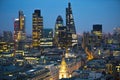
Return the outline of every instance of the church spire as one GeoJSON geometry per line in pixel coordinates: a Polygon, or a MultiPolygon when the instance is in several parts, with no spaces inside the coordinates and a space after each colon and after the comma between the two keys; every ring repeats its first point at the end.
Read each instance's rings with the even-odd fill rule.
{"type": "Polygon", "coordinates": [[[63,54],[62,59],[59,72],[59,79],[65,78],[69,78],[68,71],[68,69],[67,64],[65,60],[65,56],[63,54]]]}

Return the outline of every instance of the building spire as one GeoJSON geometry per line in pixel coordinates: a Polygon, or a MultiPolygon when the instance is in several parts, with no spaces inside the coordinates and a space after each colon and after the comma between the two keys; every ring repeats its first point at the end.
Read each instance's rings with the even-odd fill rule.
{"type": "Polygon", "coordinates": [[[59,79],[65,78],[69,78],[68,70],[68,66],[65,60],[65,56],[63,55],[60,67],[59,74],[59,79]]]}
{"type": "Polygon", "coordinates": [[[71,5],[70,0],[68,0],[68,5],[71,5]]]}

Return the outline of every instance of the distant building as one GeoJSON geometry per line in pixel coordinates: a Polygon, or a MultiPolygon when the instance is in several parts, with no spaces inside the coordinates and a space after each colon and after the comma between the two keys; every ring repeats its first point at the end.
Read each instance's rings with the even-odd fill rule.
{"type": "Polygon", "coordinates": [[[8,53],[12,51],[14,49],[13,36],[11,31],[3,31],[3,35],[0,36],[0,54],[1,52],[4,53],[2,52],[8,53]]]}
{"type": "MultiPolygon", "coordinates": [[[[115,29],[114,27],[113,36],[114,42],[115,44],[119,44],[120,43],[120,27],[116,27],[115,29]]],[[[119,45],[119,46],[120,46],[120,45],[119,45]]]]}
{"type": "Polygon", "coordinates": [[[88,48],[88,45],[92,42],[89,41],[90,33],[88,32],[84,32],[83,34],[82,43],[82,47],[84,50],[87,46],[88,48]]]}
{"type": "Polygon", "coordinates": [[[19,15],[18,18],[15,19],[14,24],[14,44],[15,50],[24,50],[25,46],[26,35],[25,28],[25,16],[23,12],[24,11],[19,11],[19,15]],[[22,44],[22,45],[21,46],[21,44],[22,44]]]}
{"type": "Polygon", "coordinates": [[[8,47],[9,47],[7,43],[8,42],[0,42],[0,52],[4,52],[8,51],[8,47]]]}
{"type": "Polygon", "coordinates": [[[65,48],[67,44],[66,45],[67,41],[67,35],[66,30],[67,32],[66,26],[62,26],[64,27],[59,27],[58,30],[58,38],[59,36],[58,43],[58,47],[61,48],[65,48]]]}
{"type": "Polygon", "coordinates": [[[19,33],[18,34],[19,40],[25,40],[26,38],[25,25],[25,16],[23,12],[24,11],[19,11],[19,24],[18,22],[19,26],[19,33]]]}
{"type": "Polygon", "coordinates": [[[38,49],[40,46],[40,39],[42,38],[43,34],[43,17],[41,15],[41,11],[39,10],[35,10],[33,14],[32,15],[32,27],[33,25],[32,30],[32,44],[33,48],[34,48],[38,49]]]}
{"type": "Polygon", "coordinates": [[[116,34],[120,34],[120,27],[116,27],[116,29],[115,27],[113,32],[116,34]]]}
{"type": "Polygon", "coordinates": [[[99,39],[101,39],[102,35],[102,25],[100,24],[94,24],[93,27],[93,33],[98,36],[99,39]]]}
{"type": "Polygon", "coordinates": [[[53,38],[53,29],[51,28],[45,28],[47,29],[43,29],[43,38],[53,38]]]}
{"type": "Polygon", "coordinates": [[[92,34],[94,35],[94,39],[96,39],[95,44],[96,47],[102,46],[100,44],[102,40],[102,25],[100,24],[94,24],[93,27],[92,34]]]}
{"type": "Polygon", "coordinates": [[[28,50],[32,48],[32,35],[27,35],[26,38],[26,45],[25,46],[27,50],[28,48],[28,50]]]}
{"type": "Polygon", "coordinates": [[[12,42],[13,40],[12,32],[10,31],[4,31],[3,34],[5,43],[6,42],[12,42]]]}
{"type": "Polygon", "coordinates": [[[54,41],[55,46],[57,46],[58,48],[59,40],[59,31],[60,27],[63,27],[64,26],[62,17],[59,15],[56,20],[55,27],[54,39],[55,43],[54,41]]]}
{"type": "Polygon", "coordinates": [[[53,29],[43,29],[43,38],[40,39],[40,47],[43,48],[53,47],[53,29]]]}
{"type": "Polygon", "coordinates": [[[25,42],[26,37],[25,26],[25,16],[23,12],[24,11],[19,11],[19,15],[18,18],[15,19],[14,24],[14,44],[15,50],[24,50],[25,42]],[[21,42],[22,42],[23,43],[21,43],[21,42]],[[22,44],[22,47],[21,45],[22,44]]]}
{"type": "Polygon", "coordinates": [[[1,31],[0,34],[0,42],[3,41],[3,37],[1,31]]]}
{"type": "Polygon", "coordinates": [[[19,39],[18,34],[20,29],[18,28],[20,28],[19,25],[19,19],[17,17],[14,21],[14,41],[18,41],[19,39]]]}

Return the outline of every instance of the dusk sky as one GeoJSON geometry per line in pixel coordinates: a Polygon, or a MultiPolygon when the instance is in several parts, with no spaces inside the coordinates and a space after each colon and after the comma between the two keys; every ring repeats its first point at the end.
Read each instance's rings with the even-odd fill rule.
{"type": "MultiPolygon", "coordinates": [[[[32,32],[32,13],[33,13],[35,9],[40,9],[44,20],[44,28],[53,28],[53,30],[55,26],[55,22],[58,15],[61,15],[64,21],[64,26],[65,24],[65,9],[68,5],[68,0],[0,0],[0,32],[8,30],[13,31],[13,26],[14,28],[13,22],[14,24],[14,19],[18,17],[18,11],[21,10],[23,11],[26,16],[26,30],[27,34],[31,34],[32,32]]],[[[95,24],[102,24],[103,28],[103,32],[112,32],[114,27],[120,27],[120,0],[70,0],[72,7],[73,14],[76,28],[77,32],[78,33],[82,33],[85,31],[91,31],[92,29],[92,25],[95,24]]]]}

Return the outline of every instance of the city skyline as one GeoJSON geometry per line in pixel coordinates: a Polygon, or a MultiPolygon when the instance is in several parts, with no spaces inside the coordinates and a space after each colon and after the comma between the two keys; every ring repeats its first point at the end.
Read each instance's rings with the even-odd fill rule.
{"type": "MultiPolygon", "coordinates": [[[[50,1],[49,0],[39,1],[25,0],[27,1],[19,0],[11,0],[13,1],[2,0],[0,4],[0,11],[1,9],[0,16],[1,17],[0,19],[1,23],[0,24],[0,31],[5,31],[6,29],[12,31],[13,31],[14,27],[14,19],[18,17],[18,11],[21,10],[23,11],[26,16],[26,30],[27,34],[32,34],[32,14],[36,8],[41,10],[42,17],[43,15],[43,20],[44,28],[50,28],[54,29],[55,25],[55,22],[58,15],[61,15],[63,18],[64,24],[65,26],[65,8],[66,8],[68,4],[68,0],[62,0],[58,1],[54,0],[50,1]]],[[[103,28],[103,32],[112,32],[114,27],[119,27],[120,25],[120,15],[119,17],[120,11],[120,1],[118,0],[99,0],[95,1],[95,0],[90,1],[86,0],[74,0],[76,1],[70,0],[72,8],[75,24],[77,33],[82,33],[85,31],[91,31],[92,29],[93,24],[102,24],[103,28]]]]}

